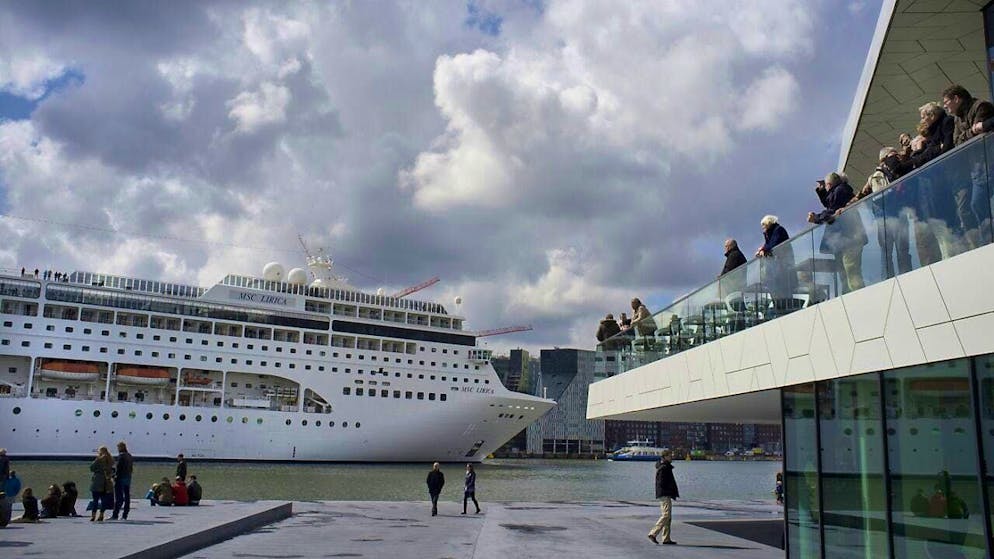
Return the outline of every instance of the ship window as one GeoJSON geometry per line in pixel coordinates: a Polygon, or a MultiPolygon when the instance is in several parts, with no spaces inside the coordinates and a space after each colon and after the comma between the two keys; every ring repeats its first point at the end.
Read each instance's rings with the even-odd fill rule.
{"type": "Polygon", "coordinates": [[[215,359],[216,363],[220,363],[222,362],[222,358],[220,357],[216,357],[215,359]]]}
{"type": "Polygon", "coordinates": [[[201,340],[201,345],[205,345],[204,346],[208,345],[208,340],[204,339],[205,340],[201,340]]]}
{"type": "Polygon", "coordinates": [[[185,414],[181,414],[179,417],[180,422],[181,421],[185,421],[186,417],[185,414]]]}
{"type": "Polygon", "coordinates": [[[127,333],[122,331],[123,332],[119,332],[119,337],[124,338],[125,338],[127,337],[127,333]]]}
{"type": "Polygon", "coordinates": [[[247,344],[247,349],[252,350],[254,349],[254,344],[247,344]]]}
{"type": "Polygon", "coordinates": [[[359,354],[358,357],[360,360],[364,360],[365,358],[365,356],[361,354],[359,354]]]}
{"type": "Polygon", "coordinates": [[[443,393],[444,394],[440,394],[440,400],[442,401],[446,401],[447,399],[447,395],[443,393]]]}
{"type": "Polygon", "coordinates": [[[136,355],[134,356],[140,356],[142,355],[142,351],[140,350],[135,350],[134,354],[136,355]]]}
{"type": "Polygon", "coordinates": [[[3,323],[4,327],[12,327],[12,321],[6,321],[3,323]]]}
{"type": "MultiPolygon", "coordinates": [[[[306,350],[305,351],[306,355],[312,355],[312,350],[308,350],[310,349],[306,350]]],[[[337,355],[336,356],[337,358],[337,355]]]]}
{"type": "Polygon", "coordinates": [[[278,352],[282,352],[283,350],[283,348],[278,346],[274,349],[278,352]]]}
{"type": "Polygon", "coordinates": [[[419,373],[418,378],[422,380],[424,379],[424,375],[419,373]]]}
{"type": "Polygon", "coordinates": [[[185,354],[184,357],[185,360],[191,360],[192,358],[192,356],[188,354],[185,354]]]}
{"type": "Polygon", "coordinates": [[[26,329],[32,329],[32,327],[33,327],[31,323],[24,323],[23,327],[26,329]]]}
{"type": "Polygon", "coordinates": [[[328,427],[333,427],[335,426],[335,422],[333,421],[329,421],[328,425],[330,426],[328,427]]]}
{"type": "Polygon", "coordinates": [[[394,390],[393,393],[393,398],[397,398],[399,399],[401,395],[401,391],[397,390],[394,390]]]}
{"type": "Polygon", "coordinates": [[[231,423],[233,422],[233,417],[229,416],[226,418],[226,422],[230,424],[231,423]]]}
{"type": "Polygon", "coordinates": [[[348,427],[348,422],[343,422],[342,425],[343,429],[344,428],[348,427]]]}
{"type": "Polygon", "coordinates": [[[419,365],[423,365],[421,366],[425,365],[425,362],[424,361],[419,361],[419,365]]]}
{"type": "Polygon", "coordinates": [[[118,355],[123,355],[125,354],[125,350],[123,349],[118,349],[117,352],[118,355]]]}
{"type": "MultiPolygon", "coordinates": [[[[44,343],[44,348],[47,349],[51,349],[53,346],[53,344],[49,342],[45,342],[47,343],[44,343]]],[[[7,340],[4,340],[4,342],[7,342],[7,340]]],[[[3,345],[7,345],[6,343],[3,345]]]]}
{"type": "Polygon", "coordinates": [[[239,348],[239,343],[237,342],[233,342],[232,344],[232,348],[236,348],[235,349],[239,348]]]}
{"type": "Polygon", "coordinates": [[[422,392],[418,392],[417,395],[417,399],[419,400],[423,400],[424,398],[424,393],[422,392]]]}
{"type": "Polygon", "coordinates": [[[8,370],[9,373],[13,374],[17,372],[17,368],[15,367],[9,367],[8,370]]]}
{"type": "Polygon", "coordinates": [[[109,336],[109,331],[107,330],[102,330],[101,333],[102,336],[109,336]]]}
{"type": "Polygon", "coordinates": [[[252,365],[253,363],[253,361],[251,360],[247,360],[245,361],[246,365],[252,365]]]}
{"type": "Polygon", "coordinates": [[[229,387],[236,388],[238,387],[238,383],[236,382],[231,382],[229,387]]]}
{"type": "Polygon", "coordinates": [[[65,327],[65,332],[70,333],[71,333],[74,331],[73,327],[65,327]]]}
{"type": "Polygon", "coordinates": [[[261,346],[262,351],[268,351],[268,346],[263,345],[262,348],[261,346]]]}
{"type": "Polygon", "coordinates": [[[168,420],[170,416],[168,413],[164,413],[162,417],[163,417],[164,420],[168,420]]]}
{"type": "Polygon", "coordinates": [[[405,391],[405,399],[412,399],[413,395],[414,394],[410,391],[405,391]]]}
{"type": "Polygon", "coordinates": [[[474,383],[478,384],[479,383],[479,379],[477,378],[478,379],[474,379],[474,383]]]}
{"type": "Polygon", "coordinates": [[[367,396],[374,397],[376,396],[376,389],[370,389],[367,396]]]}
{"type": "MultiPolygon", "coordinates": [[[[305,365],[305,370],[311,370],[311,365],[305,365]]],[[[292,366],[291,367],[292,369],[292,366]]]]}
{"type": "Polygon", "coordinates": [[[435,347],[431,348],[431,352],[433,353],[437,352],[437,348],[433,348],[435,347]]]}
{"type": "Polygon", "coordinates": [[[177,342],[177,338],[175,337],[170,337],[169,340],[169,342],[173,343],[177,342]]]}
{"type": "Polygon", "coordinates": [[[325,369],[326,368],[322,365],[318,367],[319,372],[320,371],[324,371],[325,369]]]}
{"type": "Polygon", "coordinates": [[[435,375],[431,375],[430,378],[430,380],[436,380],[436,376],[435,375]]]}
{"type": "Polygon", "coordinates": [[[200,415],[196,415],[195,417],[195,421],[200,422],[202,420],[202,416],[200,415]]]}
{"type": "Polygon", "coordinates": [[[338,368],[336,367],[332,367],[332,372],[338,372],[338,368]]]}
{"type": "Polygon", "coordinates": [[[140,333],[138,333],[137,335],[136,333],[136,338],[139,339],[144,339],[144,334],[140,333]]]}
{"type": "MultiPolygon", "coordinates": [[[[340,356],[339,355],[338,352],[334,352],[332,356],[336,358],[340,356]]],[[[311,353],[310,350],[307,350],[307,354],[309,354],[311,353]]]]}
{"type": "Polygon", "coordinates": [[[428,394],[428,398],[430,401],[434,401],[436,396],[435,393],[430,393],[428,394]]]}
{"type": "Polygon", "coordinates": [[[286,419],[285,422],[286,425],[289,426],[290,426],[292,422],[291,419],[286,419]]]}
{"type": "Polygon", "coordinates": [[[289,352],[292,354],[298,353],[297,352],[295,348],[294,348],[290,348],[289,352]]]}
{"type": "MultiPolygon", "coordinates": [[[[153,335],[153,341],[159,341],[161,340],[161,336],[157,335],[153,335]]],[[[90,333],[88,332],[87,332],[85,333],[90,333]]]]}
{"type": "Polygon", "coordinates": [[[248,418],[243,416],[241,419],[241,423],[246,424],[248,422],[248,418]]]}
{"type": "Polygon", "coordinates": [[[400,378],[401,377],[401,373],[397,372],[393,375],[397,378],[400,378]]]}
{"type": "Polygon", "coordinates": [[[216,423],[218,421],[218,417],[216,415],[211,417],[211,421],[212,423],[216,423]]]}
{"type": "Polygon", "coordinates": [[[147,413],[146,415],[146,419],[149,420],[151,420],[153,418],[153,414],[151,413],[147,413]]]}
{"type": "Polygon", "coordinates": [[[233,358],[232,360],[231,358],[231,364],[237,364],[238,362],[238,360],[233,358]]]}
{"type": "Polygon", "coordinates": [[[407,376],[407,378],[412,379],[410,378],[414,378],[413,377],[412,373],[408,373],[407,376]]]}
{"type": "Polygon", "coordinates": [[[355,424],[355,428],[360,428],[361,425],[360,422],[356,422],[355,424]]]}
{"type": "Polygon", "coordinates": [[[107,348],[105,347],[101,347],[99,350],[100,353],[107,353],[107,348]]]}

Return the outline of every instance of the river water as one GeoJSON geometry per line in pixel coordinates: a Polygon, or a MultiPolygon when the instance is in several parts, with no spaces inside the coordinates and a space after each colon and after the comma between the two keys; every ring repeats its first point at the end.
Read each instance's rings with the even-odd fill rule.
{"type": "MultiPolygon", "coordinates": [[[[206,499],[252,500],[263,499],[311,500],[426,500],[425,476],[429,468],[426,464],[312,464],[202,463],[190,461],[189,474],[197,475],[206,499]]],[[[477,497],[483,501],[652,500],[654,496],[654,462],[613,462],[605,460],[525,460],[493,459],[477,466],[477,497]]],[[[776,473],[781,467],[780,462],[736,462],[676,461],[674,472],[682,497],[697,500],[720,499],[771,499],[776,473]]],[[[74,480],[83,495],[89,488],[89,461],[20,461],[13,457],[13,466],[26,487],[32,487],[39,497],[50,484],[74,480]]],[[[131,496],[141,498],[153,482],[174,474],[175,464],[166,462],[136,462],[131,496]]],[[[463,468],[452,464],[441,467],[447,477],[442,500],[461,500],[463,468]]]]}

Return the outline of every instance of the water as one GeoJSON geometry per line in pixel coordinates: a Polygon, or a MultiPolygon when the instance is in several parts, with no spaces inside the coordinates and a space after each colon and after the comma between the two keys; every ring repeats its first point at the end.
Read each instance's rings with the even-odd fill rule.
{"type": "MultiPolygon", "coordinates": [[[[189,473],[197,476],[207,499],[255,500],[260,499],[413,501],[427,500],[425,478],[429,467],[424,464],[314,464],[200,463],[190,461],[189,473]]],[[[654,499],[654,463],[568,460],[510,460],[496,459],[477,466],[477,496],[482,501],[648,500],[654,499]]],[[[734,462],[676,461],[674,473],[683,498],[698,500],[721,499],[772,499],[775,475],[782,465],[778,462],[734,462]]],[[[87,495],[89,484],[89,461],[21,461],[13,457],[13,467],[26,486],[42,496],[50,484],[74,480],[82,493],[87,495]]],[[[141,498],[153,482],[174,474],[175,464],[166,462],[136,462],[131,496],[141,498]]],[[[442,499],[461,500],[463,468],[453,464],[441,467],[447,477],[442,499]]]]}

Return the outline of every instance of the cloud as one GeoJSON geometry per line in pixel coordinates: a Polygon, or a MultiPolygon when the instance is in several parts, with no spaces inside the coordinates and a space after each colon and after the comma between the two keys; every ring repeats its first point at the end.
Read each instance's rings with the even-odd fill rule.
{"type": "Polygon", "coordinates": [[[459,1],[423,3],[273,3],[220,1],[169,9],[157,4],[16,3],[0,12],[0,83],[39,100],[29,120],[0,123],[0,197],[7,212],[30,220],[0,219],[0,267],[76,268],[211,285],[227,273],[256,274],[268,260],[300,265],[296,236],[330,252],[346,276],[365,289],[399,289],[439,274],[443,283],[421,294],[447,303],[460,294],[470,329],[532,323],[534,332],[486,340],[493,347],[571,345],[590,348],[598,318],[625,310],[632,295],[660,304],[707,281],[720,267],[721,240],[732,234],[748,246],[763,213],[803,216],[809,192],[787,192],[782,185],[820,165],[830,133],[800,137],[786,129],[831,130],[841,126],[862,57],[856,34],[872,35],[872,17],[841,30],[824,25],[826,2],[687,3],[459,1]],[[69,65],[87,79],[44,94],[45,82],[69,65]],[[828,88],[817,81],[828,66],[835,77],[828,88]]]}
{"type": "Polygon", "coordinates": [[[40,53],[36,53],[26,56],[11,57],[9,52],[5,55],[0,55],[0,90],[31,100],[37,100],[47,92],[47,83],[61,76],[66,68],[64,64],[53,60],[40,53]]]}
{"type": "Polygon", "coordinates": [[[260,90],[255,92],[242,92],[226,104],[230,107],[229,117],[237,122],[237,129],[242,132],[251,132],[264,125],[283,122],[286,118],[286,109],[291,97],[289,90],[285,87],[266,82],[260,84],[260,90]]]}

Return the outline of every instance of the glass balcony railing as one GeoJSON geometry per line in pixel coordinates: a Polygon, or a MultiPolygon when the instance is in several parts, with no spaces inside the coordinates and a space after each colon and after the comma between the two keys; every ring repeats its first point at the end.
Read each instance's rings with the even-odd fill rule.
{"type": "MultiPolygon", "coordinates": [[[[712,341],[852,291],[994,242],[991,224],[994,165],[994,134],[971,140],[896,181],[887,188],[849,207],[831,223],[814,226],[776,247],[772,256],[757,258],[669,305],[634,327],[597,345],[598,352],[615,352],[616,372],[623,372],[712,341]]],[[[866,177],[850,177],[850,183],[858,191],[866,177]]],[[[812,191],[813,207],[818,202],[812,191]]]]}

